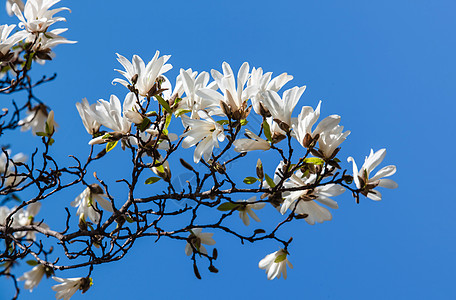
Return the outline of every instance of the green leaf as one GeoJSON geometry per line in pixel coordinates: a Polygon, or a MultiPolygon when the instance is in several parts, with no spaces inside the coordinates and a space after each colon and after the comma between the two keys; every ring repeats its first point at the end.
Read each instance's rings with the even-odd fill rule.
{"type": "Polygon", "coordinates": [[[265,174],[265,177],[266,181],[271,188],[272,186],[272,188],[276,186],[276,185],[271,177],[268,176],[270,175],[265,174]]]}
{"type": "Polygon", "coordinates": [[[167,135],[168,135],[168,129],[167,129],[171,121],[172,115],[173,114],[168,114],[166,117],[165,121],[165,125],[163,131],[164,134],[167,135]]]}
{"type": "Polygon", "coordinates": [[[267,139],[271,142],[272,142],[272,138],[270,130],[270,127],[266,120],[265,121],[264,119],[263,124],[264,133],[267,139]]]}
{"type": "Polygon", "coordinates": [[[157,95],[155,95],[155,96],[158,101],[162,106],[168,113],[172,114],[172,111],[169,105],[161,96],[157,95]]]}
{"type": "Polygon", "coordinates": [[[341,161],[340,159],[336,158],[335,158],[332,160],[338,163],[342,162],[341,161]]]}
{"type": "Polygon", "coordinates": [[[106,152],[108,152],[115,148],[118,142],[119,141],[111,141],[113,142],[108,142],[106,145],[106,152]]]}
{"type": "Polygon", "coordinates": [[[320,158],[315,157],[312,157],[304,159],[304,162],[310,164],[318,165],[322,165],[324,164],[324,160],[320,158]]]}
{"type": "Polygon", "coordinates": [[[103,139],[107,139],[113,136],[109,133],[106,134],[102,136],[103,139]]]}
{"type": "Polygon", "coordinates": [[[53,138],[50,138],[48,144],[50,145],[48,146],[52,146],[55,141],[53,138]]]}
{"type": "MultiPolygon", "coordinates": [[[[158,173],[160,174],[165,172],[163,164],[160,165],[155,167],[154,167],[157,172],[158,173]]],[[[155,161],[155,164],[161,163],[159,161],[155,161]]]]}
{"type": "Polygon", "coordinates": [[[274,261],[275,263],[279,263],[285,260],[287,256],[286,254],[282,254],[282,255],[277,256],[275,260],[274,261]]]}
{"type": "Polygon", "coordinates": [[[44,132],[36,132],[36,135],[39,136],[46,136],[48,135],[44,132]]]}
{"type": "Polygon", "coordinates": [[[223,203],[216,208],[220,211],[230,211],[235,209],[240,205],[238,204],[237,204],[229,202],[224,202],[226,203],[223,203]]]}
{"type": "Polygon", "coordinates": [[[26,261],[27,264],[31,266],[35,266],[38,265],[38,262],[34,260],[30,260],[26,261]]]}
{"type": "Polygon", "coordinates": [[[152,184],[157,182],[162,179],[158,177],[152,177],[148,178],[145,182],[145,184],[152,184]]]}
{"type": "Polygon", "coordinates": [[[148,127],[149,129],[150,123],[151,125],[151,120],[148,118],[144,118],[140,125],[139,124],[138,129],[142,132],[144,132],[148,127]]]}
{"type": "Polygon", "coordinates": [[[257,180],[258,182],[258,179],[254,177],[247,177],[242,181],[247,184],[252,184],[256,182],[257,180]]]}
{"type": "Polygon", "coordinates": [[[248,121],[245,119],[244,119],[240,120],[241,127],[242,126],[244,126],[248,124],[248,121]]]}
{"type": "Polygon", "coordinates": [[[217,123],[223,126],[223,125],[228,124],[229,124],[229,121],[227,120],[220,120],[215,122],[217,122],[217,123]]]}
{"type": "Polygon", "coordinates": [[[181,115],[186,113],[191,112],[191,110],[183,109],[179,109],[175,111],[175,115],[176,117],[180,117],[181,115]]]}
{"type": "Polygon", "coordinates": [[[45,124],[45,131],[48,137],[49,136],[52,134],[50,130],[49,125],[46,121],[45,124]]]}
{"type": "Polygon", "coordinates": [[[133,223],[134,222],[133,219],[128,216],[125,216],[125,220],[129,223],[133,223]]]}

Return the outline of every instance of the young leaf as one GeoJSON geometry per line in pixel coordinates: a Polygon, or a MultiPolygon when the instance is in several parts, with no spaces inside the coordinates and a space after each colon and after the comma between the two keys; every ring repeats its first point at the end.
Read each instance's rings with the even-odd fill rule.
{"type": "Polygon", "coordinates": [[[285,260],[287,255],[286,254],[282,254],[282,255],[277,256],[275,260],[274,261],[275,263],[279,263],[285,260]]]}
{"type": "Polygon", "coordinates": [[[324,164],[324,160],[320,158],[315,157],[312,157],[304,159],[304,162],[310,164],[318,165],[322,165],[324,164]]]}
{"type": "Polygon", "coordinates": [[[149,129],[150,123],[151,125],[151,120],[148,118],[144,118],[140,125],[139,124],[138,129],[142,132],[144,132],[148,127],[149,129]]]}
{"type": "Polygon", "coordinates": [[[30,260],[26,261],[27,264],[31,266],[35,266],[38,265],[38,262],[34,260],[30,260]]]}
{"type": "Polygon", "coordinates": [[[179,109],[175,111],[175,115],[176,117],[180,117],[181,115],[186,113],[191,112],[191,110],[183,109],[179,109]]]}
{"type": "Polygon", "coordinates": [[[148,178],[145,182],[145,184],[152,184],[157,182],[162,179],[158,177],[152,177],[148,178]]]}
{"type": "Polygon", "coordinates": [[[256,182],[257,180],[258,182],[258,179],[254,177],[247,177],[242,181],[247,184],[252,184],[256,182]]]}
{"type": "Polygon", "coordinates": [[[270,175],[265,174],[265,177],[266,181],[271,188],[272,186],[272,188],[276,186],[276,185],[271,177],[268,176],[270,175]]]}
{"type": "Polygon", "coordinates": [[[108,152],[115,148],[118,142],[119,141],[111,141],[113,142],[108,142],[106,145],[106,152],[108,152]]]}
{"type": "Polygon", "coordinates": [[[228,202],[226,202],[219,205],[217,209],[220,211],[230,211],[236,209],[239,205],[234,203],[228,202]]]}
{"type": "Polygon", "coordinates": [[[161,96],[157,95],[155,95],[155,96],[158,101],[166,111],[170,114],[172,114],[172,111],[169,105],[161,96]]]}
{"type": "Polygon", "coordinates": [[[242,126],[243,126],[247,125],[248,121],[245,119],[244,119],[240,120],[241,127],[242,126]]]}
{"type": "Polygon", "coordinates": [[[266,120],[264,120],[262,126],[263,124],[264,133],[267,139],[271,142],[272,142],[272,138],[270,130],[270,127],[266,120]]]}
{"type": "Polygon", "coordinates": [[[217,123],[223,126],[223,125],[228,124],[229,124],[229,121],[227,120],[220,120],[215,122],[217,122],[217,123]]]}

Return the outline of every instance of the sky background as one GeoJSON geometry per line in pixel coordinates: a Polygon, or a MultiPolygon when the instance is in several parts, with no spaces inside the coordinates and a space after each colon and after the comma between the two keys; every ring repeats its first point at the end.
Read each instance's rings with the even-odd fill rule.
{"type": "MultiPolygon", "coordinates": [[[[345,168],[352,168],[345,160],[352,155],[360,166],[371,149],[387,148],[387,155],[381,166],[396,164],[398,171],[392,178],[400,185],[397,190],[382,190],[383,200],[379,203],[364,198],[358,206],[348,193],[338,197],[339,210],[332,210],[334,220],[312,226],[304,222],[296,222],[282,230],[282,237],[294,236],[289,258],[294,266],[287,278],[268,281],[264,272],[256,266],[264,256],[278,249],[278,244],[271,242],[241,245],[239,241],[220,232],[214,234],[219,254],[216,266],[221,271],[217,274],[209,273],[203,263],[200,269],[203,280],[194,278],[191,261],[184,254],[184,243],[162,239],[158,243],[141,239],[123,261],[96,267],[92,275],[95,283],[84,296],[77,292],[72,299],[271,299],[283,296],[302,299],[455,299],[454,281],[456,266],[455,212],[456,204],[452,179],[455,166],[454,114],[456,109],[455,10],[455,1],[395,0],[373,1],[236,1],[119,1],[64,0],[57,5],[71,7],[72,13],[60,12],[68,21],[52,28],[69,27],[66,38],[79,41],[74,45],[61,45],[55,48],[56,60],[34,68],[35,75],[58,73],[57,80],[35,90],[36,95],[54,109],[59,128],[54,149],[56,157],[68,162],[67,154],[88,155],[88,138],[74,104],[86,96],[91,104],[114,93],[122,100],[126,93],[125,87],[111,85],[111,81],[119,75],[112,69],[121,69],[114,53],[120,53],[129,59],[136,53],[149,62],[156,50],[172,56],[169,62],[175,67],[166,74],[173,84],[180,68],[202,71],[221,70],[222,61],[228,61],[236,73],[243,61],[277,75],[285,71],[295,77],[286,87],[307,85],[293,116],[297,115],[303,105],[315,106],[322,100],[322,115],[339,114],[342,118],[341,124],[351,132],[339,155],[345,168]]],[[[43,205],[41,215],[60,225],[65,217],[64,208],[82,191],[79,186],[43,205]]],[[[12,152],[32,153],[39,140],[29,132],[2,135],[0,144],[11,144],[12,152]]],[[[118,148],[109,153],[117,163],[98,164],[100,175],[117,174],[120,179],[128,157],[118,148]]],[[[52,299],[55,293],[49,288],[56,282],[44,279],[31,295],[26,289],[21,292],[21,299],[52,299]]],[[[247,156],[246,165],[237,165],[230,170],[241,179],[249,169],[253,177],[257,153],[247,156]]],[[[11,282],[1,279],[0,284],[0,299],[7,299],[12,295],[11,282]]],[[[87,269],[55,274],[62,277],[86,276],[87,269]]],[[[17,23],[16,19],[0,12],[1,24],[17,23]]],[[[19,103],[24,95],[1,96],[3,104],[14,98],[19,103]]],[[[272,173],[279,160],[267,163],[267,173],[272,173]]],[[[267,227],[268,212],[257,213],[267,227]]],[[[241,221],[236,216],[232,225],[241,229],[241,221]]],[[[177,168],[172,175],[178,178],[181,171],[177,168]]],[[[30,267],[18,267],[19,274],[30,267]]]]}

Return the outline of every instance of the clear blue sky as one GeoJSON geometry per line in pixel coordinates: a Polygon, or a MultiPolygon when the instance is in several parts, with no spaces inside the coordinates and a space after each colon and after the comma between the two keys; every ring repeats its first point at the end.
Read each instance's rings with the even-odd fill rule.
{"type": "MultiPolygon", "coordinates": [[[[35,93],[53,108],[60,126],[55,145],[63,159],[75,151],[82,158],[88,151],[88,138],[74,104],[85,96],[92,103],[113,93],[123,99],[126,89],[110,84],[118,74],[112,70],[120,67],[115,58],[116,51],[129,58],[136,53],[146,60],[151,59],[156,50],[172,55],[170,63],[175,67],[167,74],[173,83],[180,67],[201,71],[220,70],[222,61],[228,61],[236,71],[244,61],[277,75],[285,71],[295,77],[287,87],[306,84],[307,88],[299,104],[315,106],[322,99],[322,115],[337,114],[342,116],[342,125],[353,132],[344,144],[340,156],[343,161],[350,155],[361,162],[371,149],[388,148],[384,165],[397,164],[398,171],[393,178],[400,186],[396,191],[383,190],[383,200],[377,203],[366,198],[357,206],[348,193],[337,198],[340,208],[333,212],[333,221],[312,226],[298,221],[282,233],[294,236],[290,259],[294,265],[286,280],[267,281],[264,272],[257,267],[258,261],[279,246],[270,242],[242,245],[235,239],[215,232],[219,253],[218,266],[220,274],[212,274],[201,268],[203,280],[194,278],[191,261],[184,255],[184,244],[162,239],[157,245],[151,241],[141,240],[123,261],[97,267],[93,273],[94,285],[85,295],[76,294],[72,299],[238,299],[289,297],[299,299],[456,299],[454,287],[456,243],[455,228],[456,195],[452,194],[455,150],[456,70],[455,2],[418,0],[350,1],[201,1],[119,1],[63,0],[60,4],[71,8],[73,13],[62,12],[69,30],[64,36],[79,42],[74,45],[62,45],[55,48],[56,60],[35,68],[35,75],[57,72],[58,78],[35,93]]],[[[2,136],[2,144],[10,143],[14,152],[32,152],[36,138],[27,133],[2,136]]],[[[80,191],[75,189],[50,203],[46,210],[57,220],[65,217],[64,209],[80,191]]],[[[34,292],[22,291],[22,299],[52,299],[55,293],[49,288],[55,281],[44,280],[34,292]]],[[[3,279],[0,283],[0,299],[12,293],[3,279]]],[[[63,277],[85,276],[85,270],[57,274],[63,277]]],[[[1,23],[13,24],[17,19],[1,13],[1,23]]],[[[102,165],[102,172],[116,172],[117,166],[102,165]]],[[[116,149],[113,157],[122,157],[121,149],[116,149]]],[[[19,101],[23,94],[15,94],[13,98],[19,101]]],[[[256,159],[251,155],[252,169],[256,159]]]]}

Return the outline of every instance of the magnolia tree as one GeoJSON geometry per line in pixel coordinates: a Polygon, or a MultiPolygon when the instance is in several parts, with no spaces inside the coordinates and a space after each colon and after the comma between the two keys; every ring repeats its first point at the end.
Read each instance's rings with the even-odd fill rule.
{"type": "Polygon", "coordinates": [[[21,287],[33,291],[44,275],[56,281],[56,299],[68,299],[77,291],[87,292],[93,282],[90,274],[96,266],[122,259],[139,238],[173,238],[192,263],[195,276],[200,279],[201,265],[207,266],[210,272],[217,273],[216,261],[218,254],[213,235],[217,231],[217,239],[229,234],[244,242],[276,241],[278,248],[265,250],[264,257],[257,265],[265,270],[268,280],[287,276],[292,238],[281,230],[291,222],[305,222],[311,225],[332,220],[331,210],[339,207],[333,198],[347,191],[358,202],[363,196],[377,201],[382,199],[378,187],[397,188],[395,181],[383,178],[394,174],[397,168],[392,165],[373,171],[385,157],[386,149],[371,150],[360,169],[352,157],[338,158],[340,147],[350,133],[341,126],[339,114],[320,118],[321,101],[317,107],[297,106],[306,86],[280,90],[294,78],[284,73],[276,77],[260,68],[251,68],[246,61],[236,73],[225,61],[221,71],[201,72],[181,69],[175,80],[165,77],[171,67],[169,55],[160,56],[158,50],[147,64],[137,55],[129,59],[117,53],[120,76],[112,81],[125,87],[124,94],[93,103],[85,99],[75,104],[87,133],[89,156],[85,158],[70,152],[73,163],[65,167],[53,157],[53,145],[59,142],[55,135],[57,115],[33,93],[34,88],[54,79],[55,75],[34,80],[29,76],[32,68],[53,58],[53,46],[74,43],[61,36],[67,29],[51,29],[54,24],[66,18],[55,15],[69,8],[52,8],[60,0],[29,0],[25,4],[20,0],[7,0],[6,5],[9,14],[18,18],[18,24],[0,26],[0,92],[8,96],[19,91],[28,95],[20,102],[13,102],[0,114],[0,134],[11,130],[32,131],[23,137],[37,142],[33,153],[12,153],[3,139],[0,160],[0,194],[3,198],[0,210],[0,260],[2,264],[0,275],[12,281],[17,299],[21,287]],[[129,164],[129,175],[113,183],[88,171],[89,166],[95,170],[117,145],[126,152],[125,162],[129,164]],[[38,215],[41,206],[46,206],[51,198],[76,185],[81,193],[58,208],[66,215],[65,223],[48,226],[45,215],[38,215]],[[260,221],[259,215],[269,209],[281,219],[277,224],[269,224],[272,229],[236,230],[237,215],[247,227],[252,220],[260,221]],[[245,160],[247,156],[255,156],[256,168],[244,172],[251,176],[234,178],[230,167],[245,160]],[[175,184],[173,170],[180,164],[194,177],[183,184],[175,184]],[[262,159],[269,152],[274,152],[278,158],[273,169],[263,167],[262,159]],[[23,274],[15,274],[14,265],[23,263],[31,264],[31,269],[23,274]],[[155,194],[144,197],[138,195],[150,184],[156,185],[155,194]],[[81,274],[80,278],[66,278],[65,270],[78,269],[81,274]],[[123,193],[112,193],[113,185],[124,185],[123,193]],[[193,153],[193,161],[182,159],[184,151],[193,153]],[[348,161],[349,171],[343,167],[343,161],[348,161]]]}

